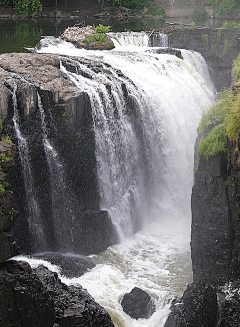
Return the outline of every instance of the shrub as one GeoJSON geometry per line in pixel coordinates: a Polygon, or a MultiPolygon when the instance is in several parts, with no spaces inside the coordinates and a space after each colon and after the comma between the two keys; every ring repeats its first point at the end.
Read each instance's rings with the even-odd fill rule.
{"type": "Polygon", "coordinates": [[[208,136],[203,139],[200,140],[198,151],[198,157],[200,158],[204,158],[208,160],[212,158],[218,154],[223,152],[228,154],[229,156],[229,151],[227,141],[226,132],[224,124],[220,124],[216,126],[215,126],[208,135],[208,136]]]}
{"type": "Polygon", "coordinates": [[[206,8],[204,8],[199,5],[195,7],[193,12],[192,14],[192,18],[197,21],[203,21],[203,22],[207,19],[208,15],[206,10],[204,9],[206,8]]]}

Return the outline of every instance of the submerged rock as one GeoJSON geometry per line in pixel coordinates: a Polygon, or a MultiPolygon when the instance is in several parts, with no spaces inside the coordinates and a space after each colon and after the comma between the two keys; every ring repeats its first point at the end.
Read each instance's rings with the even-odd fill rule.
{"type": "Polygon", "coordinates": [[[179,58],[182,59],[183,59],[183,57],[181,51],[177,49],[169,48],[160,48],[156,49],[153,49],[145,51],[147,52],[161,54],[169,54],[174,55],[179,58]]]}
{"type": "Polygon", "coordinates": [[[50,252],[41,254],[36,254],[32,257],[41,258],[50,262],[60,267],[61,271],[61,275],[65,276],[69,278],[78,277],[82,275],[90,269],[94,268],[96,266],[94,262],[91,258],[84,256],[80,255],[68,254],[53,253],[50,252]]]}
{"type": "Polygon", "coordinates": [[[121,303],[124,312],[134,319],[144,318],[147,319],[156,311],[156,306],[152,297],[147,293],[139,288],[135,287],[136,288],[133,288],[131,292],[124,295],[122,300],[121,303]]]}

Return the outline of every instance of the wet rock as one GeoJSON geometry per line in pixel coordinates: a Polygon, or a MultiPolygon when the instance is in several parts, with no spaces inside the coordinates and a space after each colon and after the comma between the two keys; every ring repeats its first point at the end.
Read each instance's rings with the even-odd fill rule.
{"type": "Polygon", "coordinates": [[[55,319],[55,314],[53,302],[42,283],[26,262],[8,261],[0,264],[0,314],[0,326],[9,327],[13,326],[18,327],[22,326],[27,327],[39,326],[44,327],[53,326],[55,319]]]}
{"type": "Polygon", "coordinates": [[[0,263],[1,263],[8,259],[12,257],[20,254],[20,251],[17,245],[12,236],[4,233],[0,233],[0,263]]]}
{"type": "Polygon", "coordinates": [[[223,291],[225,295],[224,300],[220,301],[220,321],[218,326],[221,327],[233,327],[240,326],[240,295],[239,291],[240,287],[240,280],[236,280],[232,282],[231,282],[223,287],[223,291]]]}
{"type": "Polygon", "coordinates": [[[213,288],[202,283],[193,283],[188,286],[183,295],[181,299],[174,301],[171,307],[171,311],[165,324],[164,327],[207,327],[211,327],[216,325],[217,317],[217,297],[216,292],[213,288]]]}
{"type": "Polygon", "coordinates": [[[60,274],[69,278],[78,277],[82,275],[89,270],[95,267],[96,266],[94,262],[91,258],[85,256],[70,254],[51,253],[47,252],[49,253],[37,254],[33,255],[32,257],[40,258],[48,261],[60,267],[60,274]]]}
{"type": "Polygon", "coordinates": [[[19,249],[17,245],[12,236],[7,233],[11,231],[17,217],[18,212],[16,208],[15,198],[13,194],[11,185],[10,183],[14,168],[15,164],[15,159],[17,155],[16,148],[14,144],[6,137],[4,142],[0,142],[0,206],[0,262],[3,262],[8,259],[14,256],[19,254],[19,249]]]}
{"type": "Polygon", "coordinates": [[[56,314],[56,322],[62,327],[72,327],[76,326],[89,327],[93,326],[96,327],[114,327],[110,317],[105,309],[95,302],[93,298],[89,295],[87,291],[81,288],[81,286],[67,286],[61,282],[56,273],[51,273],[46,267],[40,266],[38,268],[34,269],[36,273],[49,292],[51,300],[54,302],[54,307],[56,314]]]}
{"type": "Polygon", "coordinates": [[[174,55],[179,58],[182,59],[183,59],[182,55],[180,50],[175,49],[171,48],[160,48],[156,49],[153,49],[145,51],[147,52],[161,54],[169,54],[174,55]]]}
{"type": "Polygon", "coordinates": [[[101,253],[103,251],[108,247],[119,242],[119,238],[115,227],[113,224],[110,216],[106,210],[88,210],[83,213],[83,217],[81,227],[81,234],[84,235],[83,242],[79,241],[81,243],[80,247],[85,255],[101,253]]]}
{"type": "Polygon", "coordinates": [[[156,311],[156,307],[153,298],[147,293],[139,288],[135,287],[131,292],[124,295],[122,300],[121,303],[124,312],[134,319],[144,318],[147,319],[156,311]]]}

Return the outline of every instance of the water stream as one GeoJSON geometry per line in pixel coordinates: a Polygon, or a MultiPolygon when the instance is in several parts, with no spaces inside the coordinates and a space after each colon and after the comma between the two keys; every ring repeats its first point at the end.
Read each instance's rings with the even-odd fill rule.
{"type": "MultiPolygon", "coordinates": [[[[94,123],[98,177],[101,201],[101,207],[108,210],[114,223],[117,227],[122,240],[121,244],[112,246],[99,255],[92,256],[97,264],[95,268],[79,278],[68,279],[62,276],[62,280],[67,284],[78,283],[85,287],[94,298],[108,310],[116,326],[135,327],[144,326],[151,327],[164,326],[171,299],[182,294],[187,283],[191,282],[190,235],[191,208],[190,202],[193,179],[194,144],[197,134],[197,127],[203,111],[214,101],[214,89],[210,79],[206,63],[199,53],[182,50],[183,60],[173,55],[151,53],[146,35],[140,35],[138,42],[133,40],[130,46],[126,44],[126,37],[118,36],[121,42],[117,41],[115,36],[116,49],[112,51],[89,51],[75,48],[73,44],[57,39],[44,39],[37,51],[43,53],[52,53],[87,58],[94,62],[102,64],[106,68],[96,72],[83,63],[76,61],[76,73],[69,72],[62,59],[61,71],[81,90],[88,93],[91,104],[94,123]],[[125,314],[120,306],[121,299],[125,293],[131,290],[136,285],[152,295],[156,303],[157,310],[151,318],[135,320],[125,314]],[[125,90],[131,99],[131,107],[124,97],[125,90]],[[141,231],[134,233],[141,225],[141,231]],[[120,70],[124,75],[116,73],[120,70]],[[127,87],[124,91],[123,84],[127,87]]],[[[32,265],[40,264],[38,259],[28,259],[32,265]]],[[[45,134],[46,150],[50,148],[45,134]]]]}

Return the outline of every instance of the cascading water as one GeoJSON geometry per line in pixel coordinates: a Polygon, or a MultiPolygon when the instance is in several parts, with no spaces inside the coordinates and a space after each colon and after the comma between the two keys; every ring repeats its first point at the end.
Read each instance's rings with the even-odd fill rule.
{"type": "Polygon", "coordinates": [[[15,132],[18,142],[18,149],[19,157],[21,162],[26,194],[27,212],[27,219],[29,227],[30,232],[30,236],[33,250],[36,251],[40,248],[44,250],[45,248],[45,239],[42,220],[40,210],[35,191],[34,180],[32,175],[32,171],[29,153],[27,141],[21,132],[20,127],[19,120],[19,116],[17,103],[16,92],[16,86],[14,86],[12,95],[14,112],[13,120],[15,132]]]}
{"type": "Polygon", "coordinates": [[[142,33],[129,31],[129,32],[108,33],[112,40],[113,40],[115,47],[118,47],[119,45],[123,47],[127,46],[127,47],[131,46],[140,47],[168,47],[168,35],[160,33],[161,32],[155,32],[151,34],[151,38],[146,32],[140,32],[142,33]]]}
{"type": "MultiPolygon", "coordinates": [[[[150,47],[146,53],[143,48],[121,48],[119,42],[116,51],[89,51],[75,48],[72,44],[59,40],[48,42],[46,38],[43,45],[37,52],[54,53],[84,58],[85,62],[72,60],[75,70],[68,71],[63,56],[61,70],[80,90],[88,94],[91,104],[95,137],[99,187],[102,207],[108,210],[114,223],[123,236],[133,236],[123,240],[121,244],[109,247],[106,251],[97,256],[93,256],[97,266],[79,278],[72,279],[62,278],[67,284],[79,283],[88,290],[93,297],[109,311],[116,326],[134,327],[145,326],[150,327],[163,326],[168,312],[170,299],[181,295],[187,283],[191,281],[191,267],[189,246],[190,236],[190,219],[191,215],[190,200],[193,181],[193,159],[196,131],[202,112],[214,99],[214,89],[210,80],[206,64],[200,55],[194,52],[182,51],[184,61],[172,55],[152,53],[150,47]],[[120,303],[124,293],[130,291],[134,286],[138,286],[153,296],[157,310],[149,319],[134,320],[123,312],[120,303]],[[101,68],[93,69],[86,62],[88,58],[92,63],[101,64],[101,68]],[[145,228],[133,235],[132,232],[141,226],[136,226],[139,219],[145,228]]],[[[144,41],[137,44],[148,45],[148,38],[144,41]]]]}
{"type": "Polygon", "coordinates": [[[64,170],[63,165],[60,160],[57,152],[47,136],[47,128],[45,120],[45,115],[43,105],[42,105],[40,96],[38,93],[38,106],[40,114],[41,123],[43,138],[43,144],[49,170],[50,176],[51,199],[53,218],[52,216],[53,224],[53,230],[55,234],[54,237],[56,241],[56,247],[58,251],[65,250],[73,250],[72,242],[73,226],[73,222],[75,219],[73,206],[74,202],[74,198],[72,195],[70,201],[69,196],[69,190],[66,184],[65,178],[65,174],[64,170]]]}

